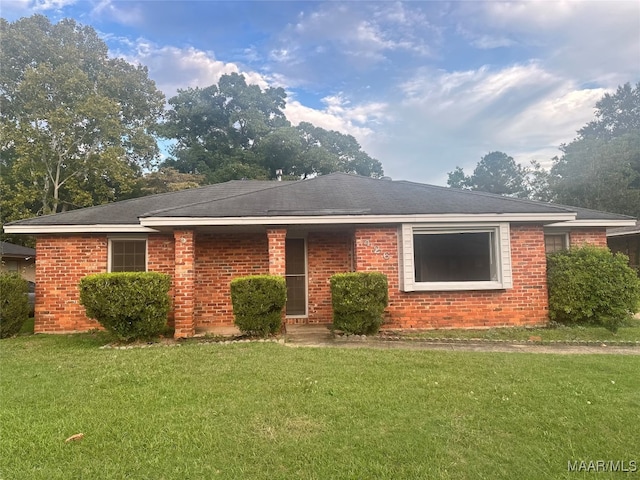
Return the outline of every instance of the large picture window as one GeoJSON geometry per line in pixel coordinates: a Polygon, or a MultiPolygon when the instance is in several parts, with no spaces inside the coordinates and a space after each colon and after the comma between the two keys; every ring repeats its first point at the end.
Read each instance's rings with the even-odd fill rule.
{"type": "Polygon", "coordinates": [[[109,272],[135,272],[146,271],[146,239],[110,239],[109,244],[109,272]]]}
{"type": "Polygon", "coordinates": [[[414,250],[415,278],[416,282],[454,282],[477,281],[497,281],[495,249],[495,243],[493,232],[467,232],[463,233],[424,233],[414,234],[414,250]]]}
{"type": "Polygon", "coordinates": [[[509,229],[508,223],[490,226],[442,228],[416,225],[402,225],[401,281],[404,291],[427,290],[465,290],[502,289],[511,287],[511,267],[509,229]]]}

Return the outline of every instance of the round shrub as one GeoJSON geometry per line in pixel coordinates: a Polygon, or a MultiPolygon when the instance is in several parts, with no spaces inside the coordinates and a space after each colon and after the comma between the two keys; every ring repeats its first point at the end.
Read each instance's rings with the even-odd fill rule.
{"type": "Polygon", "coordinates": [[[168,293],[171,283],[170,275],[152,272],[119,272],[117,273],[105,273],[86,276],[80,280],[80,302],[85,308],[87,316],[95,319],[107,330],[114,334],[122,341],[129,341],[154,337],[163,332],[166,326],[170,305],[170,299],[168,293]]]}
{"type": "Polygon", "coordinates": [[[614,332],[637,310],[640,299],[640,280],[633,269],[628,266],[628,257],[620,253],[612,254],[608,249],[589,246],[585,246],[549,255],[548,262],[549,316],[551,320],[568,325],[577,324],[593,324],[600,325],[614,332]]]}
{"type": "Polygon", "coordinates": [[[286,303],[286,280],[282,277],[267,275],[258,275],[237,278],[231,281],[231,296],[236,326],[245,334],[264,337],[279,332],[282,324],[282,311],[286,303]]]}
{"type": "Polygon", "coordinates": [[[384,311],[388,303],[388,285],[386,275],[376,272],[358,272],[354,273],[345,273],[333,275],[330,280],[332,297],[333,315],[333,328],[352,334],[372,334],[377,332],[382,324],[384,311]]]}
{"type": "Polygon", "coordinates": [[[21,276],[15,273],[4,273],[0,275],[0,338],[6,338],[14,335],[19,332],[29,315],[28,290],[28,283],[21,276]]]}

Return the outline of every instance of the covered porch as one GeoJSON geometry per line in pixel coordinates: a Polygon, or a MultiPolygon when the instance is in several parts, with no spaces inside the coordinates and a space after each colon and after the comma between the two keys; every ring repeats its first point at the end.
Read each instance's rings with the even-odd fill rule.
{"type": "Polygon", "coordinates": [[[355,270],[355,229],[348,226],[286,227],[272,227],[223,229],[207,228],[173,229],[175,252],[173,287],[175,337],[179,338],[208,333],[234,334],[235,330],[230,291],[231,280],[240,276],[271,274],[285,277],[287,282],[287,302],[284,322],[289,325],[328,324],[332,321],[330,278],[333,274],[355,270]]]}

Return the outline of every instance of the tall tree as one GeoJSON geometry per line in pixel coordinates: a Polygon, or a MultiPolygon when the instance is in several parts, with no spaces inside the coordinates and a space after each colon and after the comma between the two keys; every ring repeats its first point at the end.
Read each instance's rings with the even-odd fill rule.
{"type": "Polygon", "coordinates": [[[458,167],[448,174],[448,186],[456,188],[462,188],[509,196],[524,198],[528,196],[529,192],[527,181],[528,170],[515,162],[513,158],[502,152],[495,151],[487,154],[478,162],[471,176],[466,176],[462,168],[458,167]]]}
{"type": "Polygon", "coordinates": [[[119,58],[109,58],[107,46],[91,27],[83,26],[68,18],[53,25],[41,14],[10,23],[1,18],[0,71],[0,119],[3,180],[7,183],[2,194],[2,221],[12,220],[28,215],[54,213],[68,209],[112,201],[132,189],[141,167],[149,167],[159,151],[150,130],[162,113],[164,97],[149,78],[146,67],[132,65],[119,58]]]}
{"type": "Polygon", "coordinates": [[[578,139],[595,138],[603,140],[609,140],[630,133],[638,134],[640,130],[640,82],[633,87],[630,83],[619,86],[614,94],[606,93],[596,104],[595,119],[583,127],[578,132],[578,139]]]}
{"type": "Polygon", "coordinates": [[[229,75],[223,75],[217,85],[179,90],[178,95],[169,100],[170,108],[166,115],[166,121],[157,129],[160,136],[177,140],[172,152],[174,157],[164,164],[181,172],[204,175],[208,182],[212,182],[243,178],[266,178],[267,173],[256,158],[256,150],[258,142],[277,127],[289,125],[283,113],[286,94],[282,88],[269,88],[262,91],[258,85],[248,85],[242,75],[234,73],[229,75]]]}
{"type": "Polygon", "coordinates": [[[220,182],[232,179],[247,178],[261,179],[274,178],[276,170],[281,170],[286,178],[304,178],[310,175],[341,171],[370,176],[382,176],[382,165],[363,151],[354,137],[333,131],[328,131],[305,122],[295,127],[290,124],[283,113],[286,101],[286,94],[282,88],[268,88],[264,90],[257,86],[247,84],[243,76],[238,74],[222,75],[218,84],[203,88],[193,88],[179,91],[178,95],[169,100],[171,107],[166,116],[166,120],[158,129],[159,134],[176,141],[172,153],[174,158],[165,161],[165,166],[176,168],[179,172],[203,175],[208,183],[220,182]]]}
{"type": "Polygon", "coordinates": [[[561,147],[562,155],[553,159],[553,164],[550,174],[550,186],[553,194],[559,202],[583,207],[640,217],[640,82],[634,88],[628,83],[619,87],[614,94],[606,94],[596,104],[596,119],[590,122],[578,131],[578,136],[570,143],[561,147]]]}
{"type": "Polygon", "coordinates": [[[635,133],[628,133],[608,140],[597,138],[585,138],[577,140],[563,147],[563,155],[555,159],[551,172],[551,187],[559,203],[640,217],[640,135],[635,133]]]}

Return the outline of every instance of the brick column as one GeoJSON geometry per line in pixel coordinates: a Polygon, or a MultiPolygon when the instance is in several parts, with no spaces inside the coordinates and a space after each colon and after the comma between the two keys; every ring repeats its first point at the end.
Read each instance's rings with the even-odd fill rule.
{"type": "MultiPolygon", "coordinates": [[[[267,229],[269,264],[269,274],[284,277],[286,272],[285,241],[287,230],[285,229],[267,229]]],[[[286,319],[285,310],[284,308],[281,315],[282,323],[282,328],[281,333],[286,333],[286,319]]]]}
{"type": "Polygon", "coordinates": [[[286,229],[267,229],[269,260],[269,274],[272,275],[285,276],[285,247],[286,229]]]}
{"type": "Polygon", "coordinates": [[[175,330],[174,337],[179,338],[189,337],[193,336],[195,332],[193,315],[194,311],[195,283],[195,235],[193,230],[174,230],[175,254],[174,291],[175,330]]]}

